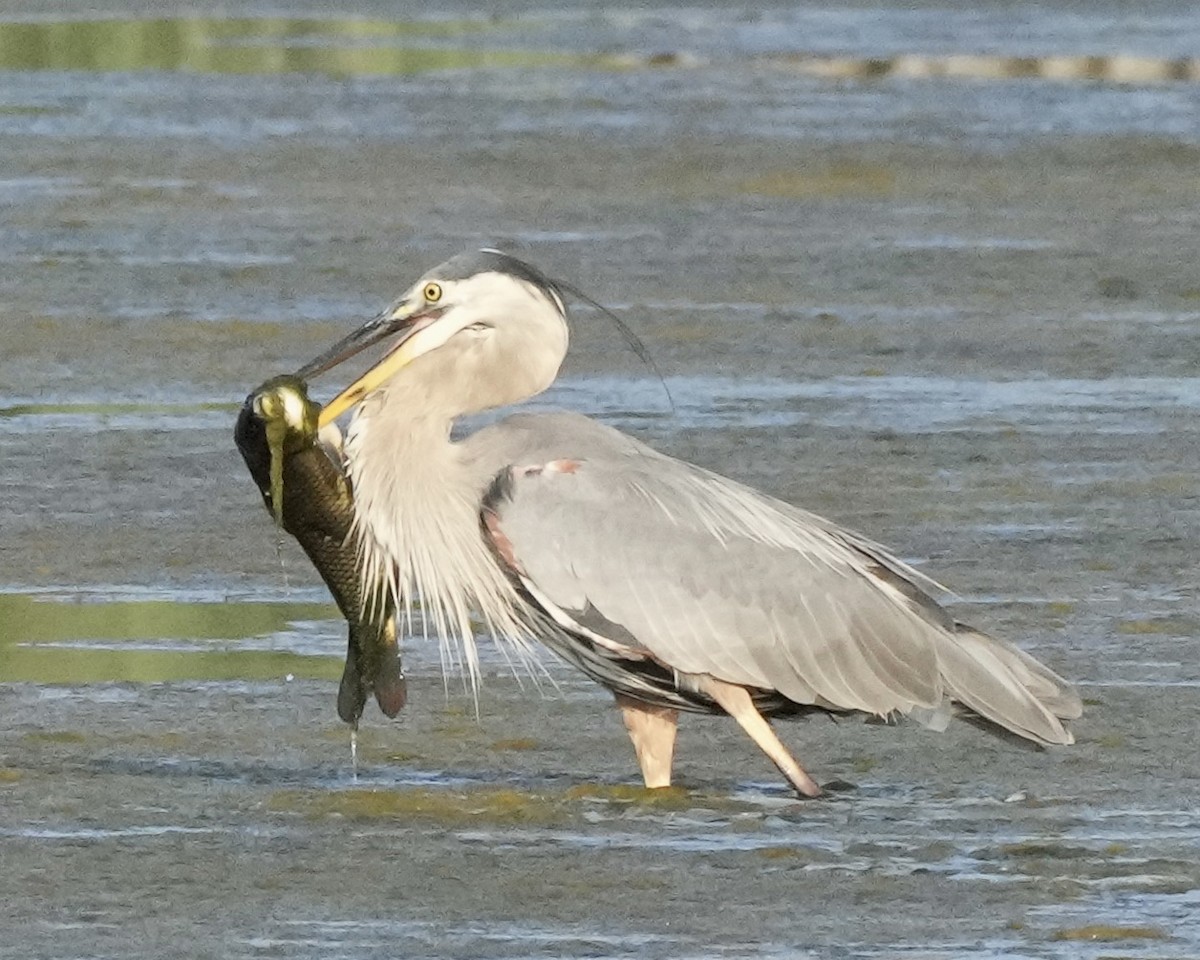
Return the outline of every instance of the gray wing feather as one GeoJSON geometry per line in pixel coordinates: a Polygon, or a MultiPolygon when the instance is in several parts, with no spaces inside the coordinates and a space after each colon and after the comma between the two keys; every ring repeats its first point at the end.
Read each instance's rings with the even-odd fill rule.
{"type": "Polygon", "coordinates": [[[1078,696],[1064,680],[1017,648],[960,623],[958,630],[941,651],[948,688],[954,698],[981,715],[1031,739],[1047,743],[1071,743],[1073,739],[1058,719],[1074,719],[1081,715],[1082,705],[1078,696]]]}
{"type": "Polygon", "coordinates": [[[1078,699],[1063,680],[1017,649],[955,623],[932,595],[944,589],[874,543],[821,518],[702,469],[665,456],[620,433],[578,416],[524,416],[512,418],[476,434],[471,452],[484,470],[502,470],[504,495],[488,499],[524,575],[546,602],[567,611],[593,610],[655,660],[682,675],[699,674],[783,695],[793,703],[876,714],[907,713],[933,726],[943,726],[952,699],[1020,735],[1045,743],[1071,742],[1059,719],[1078,715],[1078,699]],[[561,470],[542,466],[567,457],[578,462],[561,470]]]}
{"type": "Polygon", "coordinates": [[[696,477],[687,466],[675,477],[628,471],[626,464],[585,461],[576,473],[516,471],[509,499],[499,510],[502,526],[523,569],[544,595],[566,609],[592,608],[627,630],[654,658],[685,674],[707,674],[732,683],[778,691],[794,702],[882,714],[940,703],[944,696],[929,622],[909,600],[869,573],[867,562],[825,530],[812,531],[772,508],[770,501],[718,478],[696,477]]]}
{"type": "Polygon", "coordinates": [[[986,647],[997,657],[1004,661],[1005,668],[1016,676],[1021,685],[1047,709],[1057,717],[1063,719],[1078,719],[1082,714],[1082,702],[1077,692],[1060,676],[1019,648],[1007,642],[987,635],[966,624],[956,623],[956,636],[962,642],[986,647]]]}

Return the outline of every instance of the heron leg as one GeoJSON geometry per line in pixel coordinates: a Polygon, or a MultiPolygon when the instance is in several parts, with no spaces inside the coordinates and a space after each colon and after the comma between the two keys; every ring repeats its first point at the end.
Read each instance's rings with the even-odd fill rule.
{"type": "Polygon", "coordinates": [[[678,711],[672,708],[653,706],[616,693],[616,701],[621,710],[624,723],[633,743],[646,788],[651,789],[670,786],[673,756],[677,725],[678,711]]]}
{"type": "Polygon", "coordinates": [[[822,789],[800,766],[777,736],[767,721],[756,708],[749,693],[744,687],[708,677],[703,677],[699,688],[709,696],[732,717],[771,760],[796,790],[804,796],[815,797],[822,795],[822,789]]]}

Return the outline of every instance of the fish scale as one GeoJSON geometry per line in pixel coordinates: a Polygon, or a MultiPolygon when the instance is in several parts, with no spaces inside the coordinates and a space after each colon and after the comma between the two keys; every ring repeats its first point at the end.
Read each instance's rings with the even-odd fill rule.
{"type": "Polygon", "coordinates": [[[406,684],[399,657],[394,608],[386,599],[381,605],[363,603],[363,581],[359,552],[353,535],[354,503],[348,478],[317,441],[317,421],[321,406],[308,398],[306,384],[295,376],[280,376],[267,381],[247,396],[235,425],[235,441],[269,511],[279,526],[297,540],[330,590],[349,627],[346,663],[338,690],[337,707],[340,719],[356,728],[371,693],[386,716],[395,717],[406,702],[406,684]]]}

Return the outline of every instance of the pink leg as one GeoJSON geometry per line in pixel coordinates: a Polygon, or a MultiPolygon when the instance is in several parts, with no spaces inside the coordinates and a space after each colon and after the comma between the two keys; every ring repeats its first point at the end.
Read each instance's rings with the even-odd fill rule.
{"type": "Polygon", "coordinates": [[[652,706],[616,693],[616,701],[621,710],[625,726],[633,743],[646,787],[650,789],[670,786],[673,755],[676,734],[678,711],[671,708],[652,706]]]}
{"type": "Polygon", "coordinates": [[[709,677],[702,677],[700,689],[709,696],[732,717],[772,761],[796,790],[804,796],[815,797],[822,795],[822,789],[800,766],[776,735],[767,721],[755,707],[749,693],[744,687],[728,683],[709,677]]]}

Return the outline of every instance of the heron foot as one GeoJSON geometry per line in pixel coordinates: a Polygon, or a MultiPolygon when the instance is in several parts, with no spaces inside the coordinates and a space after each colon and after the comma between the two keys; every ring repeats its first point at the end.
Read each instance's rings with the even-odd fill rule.
{"type": "Polygon", "coordinates": [[[802,768],[779,739],[768,722],[755,707],[749,692],[744,687],[705,676],[701,680],[701,689],[734,719],[776,766],[792,786],[803,796],[814,798],[823,795],[823,790],[802,768]]]}
{"type": "Polygon", "coordinates": [[[677,727],[678,711],[672,708],[653,706],[616,693],[616,701],[621,710],[625,726],[633,743],[646,788],[651,789],[670,787],[673,757],[677,727]]]}

